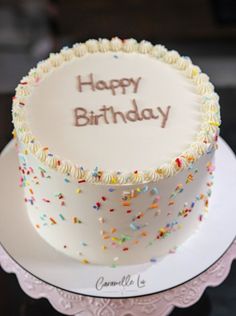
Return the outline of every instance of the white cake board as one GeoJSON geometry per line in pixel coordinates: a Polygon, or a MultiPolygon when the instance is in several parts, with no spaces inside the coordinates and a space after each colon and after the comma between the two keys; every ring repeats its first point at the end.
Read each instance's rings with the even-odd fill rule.
{"type": "Polygon", "coordinates": [[[12,142],[7,145],[0,158],[0,173],[1,177],[0,186],[0,240],[3,247],[14,260],[27,271],[39,279],[54,286],[73,293],[98,297],[120,298],[140,296],[157,293],[177,286],[186,282],[202,273],[217,261],[226,251],[235,239],[236,231],[235,225],[236,221],[236,205],[234,201],[236,190],[236,160],[234,154],[225,142],[221,138],[216,156],[216,171],[212,197],[210,201],[209,214],[201,225],[199,231],[173,253],[161,258],[154,264],[149,263],[140,265],[124,266],[114,268],[94,265],[82,265],[77,261],[55,250],[42,239],[33,227],[28,218],[24,202],[23,189],[18,186],[19,177],[17,155],[12,142]],[[101,288],[100,284],[104,282],[114,282],[106,286],[101,288]],[[103,281],[96,287],[97,282],[102,277],[103,281]]]}

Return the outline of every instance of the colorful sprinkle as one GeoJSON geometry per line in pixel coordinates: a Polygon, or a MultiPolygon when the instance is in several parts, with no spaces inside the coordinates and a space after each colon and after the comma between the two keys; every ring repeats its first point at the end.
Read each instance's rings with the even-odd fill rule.
{"type": "Polygon", "coordinates": [[[59,214],[59,216],[64,222],[65,219],[63,215],[61,214],[59,214]]]}
{"type": "Polygon", "coordinates": [[[53,224],[57,224],[57,223],[54,218],[51,217],[49,218],[52,223],[53,224]]]}
{"type": "Polygon", "coordinates": [[[151,194],[155,195],[153,194],[159,194],[159,192],[157,188],[158,187],[154,187],[153,189],[152,187],[151,194]]]}

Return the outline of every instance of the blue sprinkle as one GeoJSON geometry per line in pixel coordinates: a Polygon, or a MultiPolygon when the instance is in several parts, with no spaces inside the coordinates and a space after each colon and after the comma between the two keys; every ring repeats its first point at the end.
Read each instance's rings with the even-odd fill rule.
{"type": "Polygon", "coordinates": [[[144,193],[148,191],[148,186],[147,185],[142,188],[142,192],[144,193]]]}
{"type": "Polygon", "coordinates": [[[112,188],[109,188],[108,191],[110,192],[114,192],[116,190],[112,188]]]}
{"type": "Polygon", "coordinates": [[[63,180],[67,183],[70,183],[70,180],[66,178],[63,180]]]}
{"type": "Polygon", "coordinates": [[[159,192],[157,188],[158,187],[154,187],[153,189],[152,187],[151,193],[154,194],[159,194],[159,192]]]}
{"type": "Polygon", "coordinates": [[[150,259],[150,262],[155,263],[157,262],[157,259],[153,257],[153,258],[150,259]]]}
{"type": "Polygon", "coordinates": [[[117,55],[113,55],[114,58],[118,59],[118,56],[117,55]]]}
{"type": "Polygon", "coordinates": [[[130,228],[134,231],[136,231],[140,229],[140,225],[139,227],[138,225],[134,223],[130,223],[130,228]]]}
{"type": "Polygon", "coordinates": [[[191,204],[191,208],[193,208],[195,204],[193,201],[191,204]]]}

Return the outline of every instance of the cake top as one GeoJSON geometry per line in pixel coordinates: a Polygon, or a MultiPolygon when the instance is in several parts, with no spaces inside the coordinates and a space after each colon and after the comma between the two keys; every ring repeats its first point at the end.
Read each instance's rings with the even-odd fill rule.
{"type": "Polygon", "coordinates": [[[17,88],[13,103],[13,119],[17,136],[25,144],[27,149],[46,165],[63,173],[90,182],[110,184],[127,184],[154,181],[173,175],[184,168],[187,168],[202,155],[211,150],[216,144],[220,121],[218,98],[208,77],[186,57],[180,57],[176,51],[169,51],[162,45],[154,45],[146,41],[138,43],[133,39],[122,40],[114,38],[112,39],[89,40],[85,43],[76,44],[71,48],[63,48],[59,54],[51,54],[47,60],[41,62],[24,77],[17,88]]]}

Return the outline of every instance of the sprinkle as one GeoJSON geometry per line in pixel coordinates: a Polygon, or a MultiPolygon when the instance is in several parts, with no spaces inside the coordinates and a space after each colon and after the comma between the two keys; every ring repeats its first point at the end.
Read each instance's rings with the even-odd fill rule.
{"type": "Polygon", "coordinates": [[[29,191],[33,196],[34,194],[34,193],[32,189],[30,187],[29,191]]]}
{"type": "Polygon", "coordinates": [[[129,201],[125,201],[121,204],[124,206],[130,206],[130,202],[129,201]]]}
{"type": "Polygon", "coordinates": [[[103,196],[102,195],[102,200],[105,201],[107,200],[107,198],[103,196]]]}
{"type": "Polygon", "coordinates": [[[109,239],[111,237],[108,235],[104,235],[103,238],[105,240],[109,239]]]}
{"type": "Polygon", "coordinates": [[[87,243],[83,242],[81,242],[81,245],[86,247],[87,245],[87,243]]]}
{"type": "Polygon", "coordinates": [[[46,199],[47,198],[43,198],[42,200],[47,203],[50,203],[50,200],[46,199]]]}
{"type": "Polygon", "coordinates": [[[159,192],[157,188],[155,186],[153,189],[152,187],[151,194],[158,194],[159,192]]]}
{"type": "Polygon", "coordinates": [[[168,205],[170,205],[168,206],[174,205],[175,202],[173,201],[169,201],[168,205]]]}
{"type": "Polygon", "coordinates": [[[67,178],[66,178],[63,180],[67,183],[70,183],[70,180],[67,178]]]}
{"type": "Polygon", "coordinates": [[[115,210],[113,209],[108,210],[111,212],[112,212],[115,210]]]}
{"type": "Polygon", "coordinates": [[[112,229],[111,227],[111,233],[115,233],[117,230],[117,229],[113,227],[112,229]]]}
{"type": "Polygon", "coordinates": [[[203,220],[203,215],[201,215],[203,214],[199,215],[199,221],[202,222],[203,220]]]}
{"type": "Polygon", "coordinates": [[[136,231],[140,229],[141,227],[135,223],[133,222],[131,223],[130,224],[130,228],[134,231],[136,231]]]}
{"type": "Polygon", "coordinates": [[[73,217],[73,222],[74,224],[78,223],[82,223],[82,221],[77,217],[73,217]]]}
{"type": "Polygon", "coordinates": [[[66,249],[67,247],[67,245],[64,245],[63,248],[66,249]]]}
{"type": "Polygon", "coordinates": [[[102,248],[102,249],[104,252],[107,248],[107,246],[103,245],[102,248]]]}
{"type": "Polygon", "coordinates": [[[158,204],[154,203],[155,204],[151,204],[149,207],[149,209],[154,209],[159,207],[158,204]]]}
{"type": "Polygon", "coordinates": [[[39,229],[40,227],[40,225],[39,224],[34,225],[37,226],[35,227],[39,229]]]}
{"type": "Polygon", "coordinates": [[[145,237],[149,234],[145,231],[144,231],[140,234],[142,237],[145,237]]]}
{"type": "Polygon", "coordinates": [[[44,151],[48,151],[50,149],[48,147],[44,147],[43,150],[44,151]]]}
{"type": "Polygon", "coordinates": [[[81,193],[82,190],[79,188],[77,188],[76,191],[77,194],[81,193]]]}
{"type": "Polygon", "coordinates": [[[112,188],[109,188],[108,191],[110,192],[114,192],[116,190],[112,188]]]}
{"type": "Polygon", "coordinates": [[[128,247],[125,247],[121,250],[126,251],[130,250],[129,249],[128,247]]]}
{"type": "Polygon", "coordinates": [[[142,192],[145,193],[148,191],[148,186],[147,185],[142,188],[142,192]]]}
{"type": "Polygon", "coordinates": [[[86,259],[84,259],[80,262],[83,264],[89,264],[89,261],[86,259]]]}
{"type": "Polygon", "coordinates": [[[219,127],[220,125],[220,123],[212,121],[210,121],[209,124],[215,126],[219,127]]]}
{"type": "Polygon", "coordinates": [[[65,220],[64,216],[61,214],[59,214],[59,217],[63,220],[65,220]]]}
{"type": "Polygon", "coordinates": [[[129,214],[133,211],[131,210],[127,210],[126,213],[129,214]]]}
{"type": "Polygon", "coordinates": [[[51,217],[50,218],[50,222],[51,220],[52,224],[57,224],[57,222],[55,221],[56,220],[51,217]]]}
{"type": "Polygon", "coordinates": [[[79,180],[78,183],[83,183],[87,181],[83,179],[84,180],[79,180]]]}
{"type": "Polygon", "coordinates": [[[181,169],[182,163],[182,162],[178,157],[175,161],[179,169],[180,167],[181,169]]]}
{"type": "Polygon", "coordinates": [[[98,219],[101,224],[103,224],[105,221],[103,217],[101,217],[98,219]]]}
{"type": "Polygon", "coordinates": [[[114,256],[113,261],[115,261],[115,262],[119,260],[119,257],[115,257],[114,256]]]}

